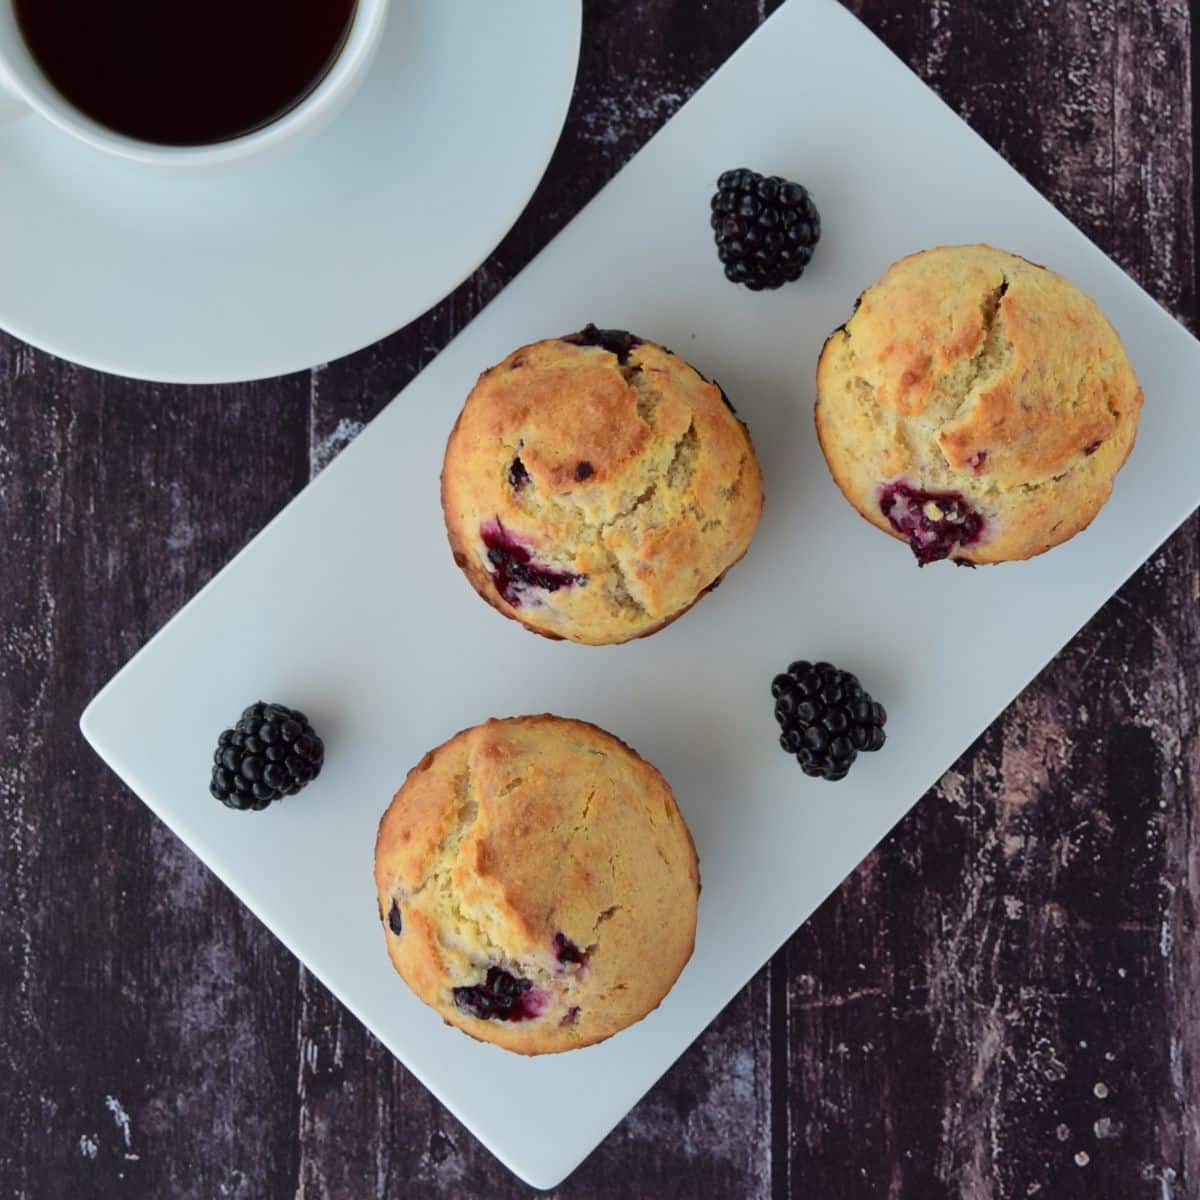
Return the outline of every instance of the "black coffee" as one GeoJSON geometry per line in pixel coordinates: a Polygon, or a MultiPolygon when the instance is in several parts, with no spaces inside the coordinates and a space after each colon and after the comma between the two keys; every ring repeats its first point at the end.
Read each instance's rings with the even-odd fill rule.
{"type": "Polygon", "coordinates": [[[115,131],[146,141],[168,145],[200,145],[223,141],[262,127],[297,105],[317,86],[341,50],[354,13],[356,0],[15,0],[16,15],[27,44],[47,77],[72,105],[115,131]]]}

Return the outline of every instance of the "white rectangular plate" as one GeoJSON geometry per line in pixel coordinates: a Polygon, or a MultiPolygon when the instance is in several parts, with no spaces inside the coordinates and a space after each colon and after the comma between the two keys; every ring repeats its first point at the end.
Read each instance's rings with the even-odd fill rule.
{"type": "Polygon", "coordinates": [[[1200,500],[1200,407],[1194,403],[1200,345],[1032,189],[834,0],[790,0],[505,292],[337,460],[118,674],[84,714],[83,732],[114,770],[503,1162],[532,1185],[550,1188],[573,1169],[818,904],[1200,500]],[[696,839],[704,881],[696,955],[659,1011],[607,1044],[531,1061],[470,1041],[420,1004],[391,970],[379,924],[370,868],[377,821],[411,764],[453,732],[491,716],[547,711],[589,719],[625,738],[667,774],[696,839]],[[862,522],[834,488],[815,442],[811,414],[815,363],[826,333],[845,319],[856,295],[898,256],[936,244],[986,240],[1057,268],[1100,302],[1124,337],[1148,396],[1138,444],[1109,505],[1088,532],[1038,561],[976,571],[916,567],[907,549],[862,522]],[[602,650],[547,642],[502,619],[475,596],[450,559],[439,508],[438,474],[446,436],[477,374],[517,345],[593,322],[638,331],[675,349],[722,383],[755,436],[769,501],[749,557],[687,617],[647,641],[602,650]],[[815,192],[825,235],[805,279],[776,293],[752,294],[724,282],[712,245],[707,203],[717,174],[742,163],[801,180],[815,192]],[[791,657],[826,657],[857,672],[890,712],[889,743],[836,786],[807,780],[777,746],[768,681],[791,657]],[[232,814],[205,793],[213,738],[247,703],[262,696],[306,709],[328,741],[328,763],[318,785],[262,814],[232,814]],[[495,1096],[536,1095],[538,1119],[495,1096]]]}

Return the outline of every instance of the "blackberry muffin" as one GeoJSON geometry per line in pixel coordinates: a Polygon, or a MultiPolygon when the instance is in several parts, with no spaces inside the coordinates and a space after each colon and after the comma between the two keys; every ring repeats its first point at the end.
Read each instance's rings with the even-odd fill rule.
{"type": "Polygon", "coordinates": [[[1111,494],[1113,479],[1133,447],[1143,395],[1119,337],[1099,307],[1059,275],[1015,255],[984,245],[935,248],[900,260],[861,296],[852,318],[828,339],[818,366],[815,416],[819,440],[834,479],[860,513],[879,528],[909,543],[920,565],[944,558],[971,565],[1029,558],[1071,538],[1091,522],[1111,494]]]}
{"type": "Polygon", "coordinates": [[[397,793],[380,825],[375,854],[375,878],[389,956],[411,989],[449,1023],[478,1039],[527,1055],[564,1051],[603,1040],[650,1013],[669,991],[693,951],[699,888],[698,860],[688,831],[663,775],[614,737],[590,724],[546,715],[490,721],[460,733],[424,757],[397,793]]]}
{"type": "Polygon", "coordinates": [[[502,613],[545,636],[590,644],[619,643],[657,631],[692,606],[747,550],[764,505],[761,476],[748,433],[722,392],[679,357],[632,334],[589,327],[582,332],[525,346],[480,376],[449,438],[442,472],[442,503],[453,556],[479,594],[502,613]]]}

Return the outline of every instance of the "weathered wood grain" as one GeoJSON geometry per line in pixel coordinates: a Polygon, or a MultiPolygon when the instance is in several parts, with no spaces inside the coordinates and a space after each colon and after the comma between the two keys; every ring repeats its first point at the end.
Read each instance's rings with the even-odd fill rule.
{"type": "Polygon", "coordinates": [[[0,342],[0,539],[5,602],[0,607],[0,808],[5,850],[0,883],[0,1189],[6,1197],[222,1195],[260,1198],[268,1188],[285,1195],[296,1153],[280,1126],[295,1120],[294,1047],[270,1031],[295,1028],[297,965],[244,909],[105,769],[83,744],[75,726],[80,710],[99,685],[303,484],[306,455],[303,380],[198,392],[148,387],[84,372],[6,340],[0,342]]]}
{"type": "MultiPolygon", "coordinates": [[[[528,212],[475,276],[414,325],[359,354],[301,376],[233,389],[157,388],[90,374],[0,338],[0,795],[4,834],[0,957],[0,1194],[16,1197],[514,1197],[528,1194],[126,793],[79,741],[75,716],[98,685],[472,318],[777,5],[776,0],[587,0],[579,85],[560,147],[528,212]]],[[[1200,535],[1195,517],[1080,635],[747,988],[558,1194],[563,1197],[1070,1198],[1186,1200],[1200,1192],[1200,959],[1196,943],[1200,755],[1200,535]]],[[[1176,314],[1196,325],[1190,12],[1180,0],[848,1],[849,5],[1015,165],[1176,314]]]]}

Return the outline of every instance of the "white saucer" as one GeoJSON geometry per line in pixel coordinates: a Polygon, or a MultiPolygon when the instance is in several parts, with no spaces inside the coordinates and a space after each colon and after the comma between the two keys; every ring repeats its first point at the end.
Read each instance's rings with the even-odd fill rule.
{"type": "Polygon", "coordinates": [[[347,107],[313,137],[251,160],[198,171],[130,163],[87,147],[33,115],[0,126],[0,327],[63,358],[113,373],[167,382],[214,383],[269,377],[325,362],[366,346],[416,318],[471,273],[503,237],[529,200],[555,148],[573,91],[581,31],[581,0],[396,0],[371,74],[347,107]]]}

